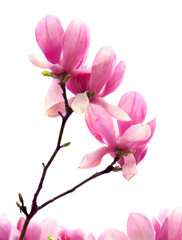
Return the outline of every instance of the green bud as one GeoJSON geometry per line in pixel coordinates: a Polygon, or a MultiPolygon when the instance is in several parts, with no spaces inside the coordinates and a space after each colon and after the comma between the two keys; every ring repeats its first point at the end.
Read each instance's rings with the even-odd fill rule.
{"type": "Polygon", "coordinates": [[[51,73],[48,71],[43,71],[40,73],[44,76],[51,76],[51,73]]]}
{"type": "Polygon", "coordinates": [[[61,146],[65,147],[69,146],[71,143],[72,142],[68,142],[64,144],[61,146]]]}
{"type": "Polygon", "coordinates": [[[20,209],[21,207],[21,206],[19,202],[17,200],[16,204],[20,209]]]}
{"type": "Polygon", "coordinates": [[[53,236],[52,235],[48,235],[48,240],[55,240],[53,236]]]}

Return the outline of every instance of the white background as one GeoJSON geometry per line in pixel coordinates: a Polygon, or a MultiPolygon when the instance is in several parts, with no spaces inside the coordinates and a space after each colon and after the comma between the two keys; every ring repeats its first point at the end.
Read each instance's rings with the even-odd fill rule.
{"type": "MultiPolygon", "coordinates": [[[[59,200],[38,213],[34,220],[39,220],[49,216],[56,218],[60,225],[70,228],[81,227],[87,232],[93,232],[96,236],[107,228],[114,228],[125,230],[127,218],[130,212],[141,212],[149,216],[156,215],[164,208],[172,209],[182,205],[182,159],[181,155],[182,113],[182,34],[182,13],[181,1],[142,0],[82,1],[56,1],[22,1],[3,1],[0,7],[0,30],[1,34],[0,43],[0,145],[0,212],[5,213],[15,225],[20,215],[15,203],[18,199],[17,194],[21,192],[27,205],[30,206],[32,197],[38,183],[42,170],[42,162],[46,163],[55,148],[59,129],[61,122],[60,118],[51,119],[44,116],[44,97],[51,80],[41,76],[41,70],[33,66],[28,60],[28,54],[33,53],[43,56],[35,40],[34,30],[38,21],[49,13],[60,17],[64,30],[73,18],[81,18],[89,25],[91,36],[90,55],[89,64],[102,46],[111,45],[116,50],[118,62],[122,59],[126,62],[127,67],[123,84],[116,92],[106,99],[111,103],[117,105],[123,93],[127,91],[134,90],[141,92],[148,104],[148,113],[146,122],[157,116],[157,128],[154,137],[150,143],[146,157],[138,167],[138,175],[128,182],[123,178],[121,173],[114,173],[103,176],[87,184],[68,196],[59,200]]],[[[84,116],[78,116],[74,114],[70,119],[66,128],[63,142],[72,141],[71,146],[60,151],[49,171],[39,199],[40,203],[66,190],[97,171],[102,169],[112,160],[109,156],[104,158],[102,165],[96,169],[88,170],[79,170],[78,165],[84,154],[101,147],[100,143],[90,134],[84,122],[84,116]]]]}

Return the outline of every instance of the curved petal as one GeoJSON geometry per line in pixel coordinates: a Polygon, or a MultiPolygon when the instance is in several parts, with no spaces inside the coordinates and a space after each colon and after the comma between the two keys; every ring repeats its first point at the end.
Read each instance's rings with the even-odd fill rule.
{"type": "Polygon", "coordinates": [[[122,170],[124,178],[128,181],[134,176],[137,174],[136,161],[134,156],[132,155],[134,154],[130,154],[128,155],[123,157],[124,159],[124,163],[122,167],[122,170]]]}
{"type": "Polygon", "coordinates": [[[0,239],[3,240],[9,240],[10,234],[11,234],[12,226],[10,221],[4,216],[0,216],[0,239]]]}
{"type": "Polygon", "coordinates": [[[137,143],[138,142],[146,140],[151,134],[151,131],[149,125],[142,125],[139,123],[140,124],[136,124],[128,128],[125,132],[121,137],[118,144],[118,148],[123,149],[128,148],[132,145],[137,143]]]}
{"type": "Polygon", "coordinates": [[[161,228],[161,225],[159,221],[155,218],[152,219],[152,224],[154,228],[156,237],[157,240],[157,238],[161,228]]]}
{"type": "Polygon", "coordinates": [[[59,84],[59,81],[56,79],[52,79],[51,85],[50,86],[46,94],[45,101],[44,99],[45,108],[48,109],[58,103],[64,101],[64,99],[62,95],[63,92],[59,84]]]}
{"type": "Polygon", "coordinates": [[[56,63],[60,64],[60,59],[62,48],[62,40],[64,32],[60,21],[57,17],[49,15],[44,18],[40,20],[36,27],[35,31],[36,35],[36,39],[39,46],[43,52],[48,61],[54,64],[56,63]]]}
{"type": "Polygon", "coordinates": [[[118,126],[120,134],[121,137],[123,134],[126,130],[128,128],[132,125],[139,123],[143,123],[144,120],[146,115],[147,109],[147,105],[144,99],[140,93],[136,92],[129,92],[125,94],[124,94],[121,99],[118,105],[119,109],[120,108],[128,114],[131,119],[131,121],[129,122],[122,122],[118,121],[118,126]]]}
{"type": "MultiPolygon", "coordinates": [[[[63,100],[62,102],[60,102],[54,105],[47,109],[46,110],[45,114],[49,117],[55,117],[59,116],[58,112],[61,112],[63,116],[66,112],[65,108],[65,104],[63,100]]],[[[69,106],[71,107],[71,105],[74,99],[74,96],[72,99],[71,97],[68,101],[69,106]]]]}
{"type": "Polygon", "coordinates": [[[121,61],[117,66],[112,76],[106,84],[104,89],[102,93],[98,96],[103,97],[104,97],[109,94],[115,91],[121,84],[124,78],[124,76],[126,65],[124,61],[121,61]]]}
{"type": "Polygon", "coordinates": [[[107,154],[111,152],[111,149],[108,147],[103,147],[91,153],[84,155],[83,159],[82,160],[79,165],[79,168],[84,169],[92,168],[98,166],[101,162],[103,157],[107,154]]]}
{"type": "Polygon", "coordinates": [[[36,66],[37,67],[43,68],[43,69],[47,68],[51,68],[53,65],[53,64],[49,62],[45,59],[41,59],[37,56],[33,54],[30,54],[28,57],[32,64],[36,66]]]}
{"type": "Polygon", "coordinates": [[[91,71],[91,78],[89,82],[89,91],[95,91],[95,95],[97,96],[103,88],[106,83],[111,77],[114,71],[114,70],[116,63],[116,54],[114,50],[109,46],[108,46],[100,49],[95,58],[93,62],[92,68],[91,71]]]}
{"type": "Polygon", "coordinates": [[[59,230],[59,226],[56,220],[54,219],[48,218],[46,219],[45,219],[40,223],[42,231],[41,230],[41,235],[40,240],[47,240],[48,235],[51,235],[55,238],[53,239],[57,239],[59,230]]]}
{"type": "Polygon", "coordinates": [[[143,215],[144,214],[135,213],[131,213],[128,218],[127,227],[127,229],[128,235],[131,240],[155,240],[155,232],[151,223],[148,218],[143,215]]]}
{"type": "Polygon", "coordinates": [[[100,106],[106,110],[108,114],[109,114],[113,117],[121,121],[130,121],[131,119],[127,114],[126,112],[125,112],[121,109],[115,106],[108,103],[103,99],[99,97],[94,97],[91,99],[91,103],[95,104],[96,105],[100,106]]]}
{"type": "Polygon", "coordinates": [[[85,235],[83,231],[81,229],[77,229],[71,230],[65,228],[61,228],[60,232],[59,233],[59,237],[58,239],[73,240],[83,240],[85,239],[84,236],[85,235]]]}
{"type": "Polygon", "coordinates": [[[127,235],[120,231],[115,229],[109,229],[105,231],[99,236],[98,240],[129,240],[129,237],[128,239],[127,235]]]}
{"type": "Polygon", "coordinates": [[[168,234],[169,234],[168,236],[170,240],[177,240],[182,239],[182,208],[177,208],[173,210],[169,216],[168,223],[168,234]]]}
{"type": "Polygon", "coordinates": [[[117,145],[117,141],[115,131],[114,123],[112,118],[105,110],[105,109],[97,105],[90,103],[86,111],[85,118],[86,123],[90,131],[100,142],[108,144],[109,146],[116,147],[117,145]]]}
{"type": "Polygon", "coordinates": [[[81,114],[85,112],[89,104],[89,100],[87,96],[87,95],[86,91],[85,93],[81,93],[77,94],[71,105],[72,110],[76,113],[79,114],[81,114]]]}
{"type": "Polygon", "coordinates": [[[163,224],[160,231],[157,236],[156,240],[171,240],[167,237],[169,237],[168,232],[168,219],[167,217],[163,224]]]}
{"type": "Polygon", "coordinates": [[[26,235],[26,239],[29,240],[34,239],[39,240],[41,235],[41,227],[39,223],[31,222],[30,223],[27,229],[26,235]]]}
{"type": "Polygon", "coordinates": [[[82,93],[88,90],[88,83],[90,79],[90,72],[86,71],[84,72],[82,72],[77,74],[73,76],[71,76],[71,77],[67,83],[66,86],[69,90],[70,91],[74,94],[82,93]]]}
{"type": "Polygon", "coordinates": [[[10,239],[8,240],[19,240],[20,234],[21,233],[17,230],[18,229],[13,226],[11,233],[10,239]]]}
{"type": "Polygon", "coordinates": [[[87,51],[89,47],[90,41],[90,35],[89,30],[87,26],[84,22],[79,19],[76,19],[71,21],[65,32],[63,39],[63,60],[62,65],[66,72],[70,71],[71,70],[76,67],[83,58],[87,51]]]}
{"type": "Polygon", "coordinates": [[[133,154],[135,158],[136,164],[137,164],[141,161],[142,161],[145,156],[147,152],[147,146],[145,145],[141,145],[143,146],[138,146],[135,148],[135,152],[133,154]]]}

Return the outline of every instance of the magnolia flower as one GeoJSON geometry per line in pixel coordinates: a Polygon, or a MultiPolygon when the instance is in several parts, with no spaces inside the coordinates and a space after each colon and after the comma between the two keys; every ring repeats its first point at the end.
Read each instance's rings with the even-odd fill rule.
{"type": "Polygon", "coordinates": [[[39,46],[47,59],[42,60],[37,57],[38,56],[32,55],[29,56],[31,62],[36,66],[42,68],[48,68],[52,71],[57,74],[66,73],[72,73],[76,69],[80,68],[84,62],[86,58],[90,42],[90,37],[89,30],[87,26],[84,22],[79,19],[72,20],[64,33],[60,20],[54,16],[49,15],[44,18],[40,20],[35,29],[36,39],[39,46]]]}
{"type": "Polygon", "coordinates": [[[64,240],[83,240],[85,239],[85,235],[83,231],[80,229],[70,230],[65,228],[61,228],[60,232],[59,233],[59,238],[57,239],[64,240]]]}
{"type": "MultiPolygon", "coordinates": [[[[69,90],[77,96],[68,100],[69,104],[75,112],[80,114],[86,111],[87,108],[91,103],[93,108],[96,106],[100,106],[106,110],[110,115],[120,120],[129,121],[130,119],[126,113],[120,108],[114,106],[106,102],[103,98],[107,95],[113,92],[121,83],[123,79],[125,70],[125,64],[122,60],[117,66],[116,63],[116,53],[111,47],[107,46],[100,49],[95,58],[92,65],[91,70],[80,72],[71,76],[66,85],[69,90]]],[[[64,113],[65,109],[64,100],[62,96],[62,91],[56,79],[53,79],[52,83],[48,91],[45,102],[47,115],[51,117],[58,116],[58,112],[64,113]]]]}
{"type": "Polygon", "coordinates": [[[102,143],[106,145],[91,153],[85,155],[82,160],[79,167],[82,168],[91,168],[96,166],[100,164],[104,156],[109,153],[114,159],[116,154],[121,153],[120,158],[118,162],[122,168],[123,176],[129,181],[137,172],[136,166],[144,157],[147,151],[147,144],[150,140],[153,135],[155,128],[156,124],[156,120],[154,119],[146,125],[143,125],[147,109],[146,103],[140,93],[134,92],[130,92],[125,94],[124,94],[119,103],[118,107],[125,111],[132,120],[127,122],[121,121],[117,121],[117,126],[114,125],[113,118],[109,115],[105,109],[98,106],[96,107],[90,104],[86,111],[86,118],[85,116],[86,123],[90,131],[95,137],[98,140],[102,143]]]}
{"type": "MultiPolygon", "coordinates": [[[[151,222],[147,217],[142,214],[138,213],[131,213],[128,218],[127,225],[127,235],[124,233],[120,231],[113,229],[109,229],[104,232],[99,236],[98,240],[153,240],[181,240],[182,238],[182,208],[175,208],[169,215],[164,212],[160,215],[158,219],[154,218],[151,222]]],[[[87,238],[87,240],[96,240],[92,234],[90,233],[87,238]]]]}

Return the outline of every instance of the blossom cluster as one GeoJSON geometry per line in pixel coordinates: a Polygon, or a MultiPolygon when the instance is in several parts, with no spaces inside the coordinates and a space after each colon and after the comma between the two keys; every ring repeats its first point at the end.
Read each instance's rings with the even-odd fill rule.
{"type": "MultiPolygon", "coordinates": [[[[127,235],[119,230],[115,229],[108,229],[103,232],[98,238],[98,240],[182,240],[182,208],[176,208],[169,214],[168,210],[163,210],[159,215],[157,219],[153,217],[150,221],[145,215],[138,213],[131,213],[128,218],[127,225],[127,235]]],[[[55,219],[45,219],[40,222],[36,222],[32,221],[28,227],[24,240],[45,240],[47,239],[52,240],[96,240],[92,233],[86,235],[83,230],[79,229],[72,230],[62,227],[60,227],[55,219]]],[[[17,227],[13,226],[9,220],[4,216],[0,216],[0,240],[18,240],[24,221],[22,217],[18,222],[17,227]]]]}
{"type": "Polygon", "coordinates": [[[85,64],[87,59],[90,41],[90,35],[88,27],[81,19],[73,19],[65,31],[63,29],[60,21],[57,17],[49,15],[42,19],[36,26],[36,40],[45,57],[43,60],[32,54],[29,57],[32,63],[38,67],[51,70],[51,74],[46,72],[45,74],[53,77],[52,82],[45,98],[46,114],[50,117],[57,117],[60,113],[64,115],[66,111],[65,106],[65,100],[63,96],[63,92],[58,82],[66,76],[66,88],[76,96],[68,99],[68,103],[74,112],[80,114],[85,112],[85,118],[88,128],[95,138],[104,145],[104,146],[94,152],[85,155],[82,160],[79,166],[81,168],[90,168],[99,165],[102,159],[106,154],[110,154],[112,158],[119,156],[117,163],[122,167],[123,175],[127,180],[131,179],[137,172],[136,166],[144,157],[147,151],[147,144],[152,137],[155,130],[156,122],[156,118],[146,124],[143,124],[147,110],[147,106],[145,101],[141,94],[137,92],[128,92],[122,96],[118,106],[107,103],[103,98],[117,89],[121,84],[123,80],[125,71],[125,62],[122,60],[117,63],[116,58],[116,53],[111,46],[105,46],[100,49],[96,55],[91,66],[85,64]],[[117,128],[114,124],[114,119],[117,119],[117,128]]]}

